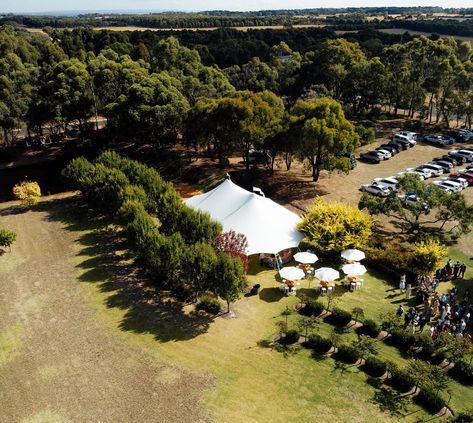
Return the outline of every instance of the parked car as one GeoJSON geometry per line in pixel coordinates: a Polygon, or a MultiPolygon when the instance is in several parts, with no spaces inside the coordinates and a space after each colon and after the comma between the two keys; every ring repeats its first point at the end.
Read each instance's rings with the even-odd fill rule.
{"type": "Polygon", "coordinates": [[[386,150],[391,152],[392,156],[393,156],[399,153],[402,149],[399,145],[389,144],[384,144],[375,149],[378,150],[386,150]]]}
{"type": "Polygon", "coordinates": [[[445,181],[457,183],[461,185],[464,188],[468,187],[469,184],[467,180],[463,178],[459,177],[455,177],[447,176],[449,177],[445,177],[441,178],[441,181],[445,181]]]}
{"type": "Polygon", "coordinates": [[[394,137],[396,137],[396,135],[402,136],[407,138],[407,139],[410,143],[412,147],[416,145],[417,143],[417,133],[409,131],[399,131],[401,132],[397,132],[394,137]]]}
{"type": "Polygon", "coordinates": [[[360,154],[360,159],[373,163],[378,163],[383,160],[384,160],[384,155],[378,151],[374,150],[373,151],[365,152],[360,154]]]}
{"type": "Polygon", "coordinates": [[[450,163],[454,166],[461,164],[454,158],[451,156],[446,155],[432,159],[433,162],[441,161],[445,161],[450,163]]]}
{"type": "Polygon", "coordinates": [[[450,145],[455,143],[455,141],[453,138],[443,135],[428,135],[423,138],[424,142],[425,142],[440,146],[450,145]]]}
{"type": "Polygon", "coordinates": [[[445,174],[445,169],[441,166],[440,165],[432,164],[429,163],[424,165],[418,166],[421,168],[430,170],[433,176],[441,176],[444,172],[445,174]]]}
{"type": "Polygon", "coordinates": [[[377,148],[375,151],[377,151],[383,155],[383,159],[386,160],[390,159],[392,156],[391,152],[387,150],[377,148]]]}
{"type": "Polygon", "coordinates": [[[448,153],[452,155],[455,154],[457,154],[462,156],[464,157],[466,162],[473,162],[473,152],[463,149],[459,150],[452,150],[452,151],[448,153]]]}
{"type": "Polygon", "coordinates": [[[429,212],[429,208],[426,202],[424,202],[420,203],[420,198],[414,193],[407,193],[403,195],[398,195],[399,200],[400,200],[404,207],[415,206],[421,204],[421,208],[423,212],[427,214],[429,212]]]}
{"type": "Polygon", "coordinates": [[[450,130],[448,131],[447,131],[446,135],[452,138],[457,142],[468,142],[473,137],[469,132],[462,130],[450,130]]]}
{"type": "MultiPolygon", "coordinates": [[[[431,186],[435,186],[439,188],[441,190],[449,194],[451,194],[454,192],[451,187],[438,181],[434,181],[431,186]]],[[[428,189],[431,187],[429,186],[427,190],[427,193],[429,192],[428,189]]]]}
{"type": "Polygon", "coordinates": [[[464,155],[458,154],[458,153],[454,151],[450,151],[449,153],[448,151],[448,156],[451,157],[456,160],[459,165],[466,163],[466,158],[464,155]]]}
{"type": "Polygon", "coordinates": [[[434,181],[433,184],[441,188],[442,189],[447,190],[447,189],[453,192],[460,192],[463,190],[463,186],[460,184],[449,181],[434,181]]]}
{"type": "Polygon", "coordinates": [[[427,179],[432,177],[433,176],[431,170],[422,168],[420,166],[416,168],[409,168],[405,170],[408,171],[412,171],[420,173],[424,176],[424,179],[427,179]]]}
{"type": "Polygon", "coordinates": [[[473,155],[473,148],[471,147],[465,147],[461,149],[467,151],[468,151],[472,153],[473,155]]]}
{"type": "Polygon", "coordinates": [[[394,144],[398,145],[404,150],[410,149],[411,145],[408,139],[404,137],[395,137],[397,138],[393,138],[389,143],[390,144],[394,144]]]}
{"type": "Polygon", "coordinates": [[[348,158],[350,162],[352,171],[354,169],[355,169],[357,165],[357,161],[354,153],[345,153],[341,156],[348,158]]]}
{"type": "Polygon", "coordinates": [[[460,178],[466,180],[470,186],[473,185],[473,173],[465,172],[461,173],[453,173],[449,175],[450,177],[455,178],[460,178]]]}
{"type": "Polygon", "coordinates": [[[361,186],[361,190],[369,193],[373,195],[381,197],[385,197],[389,195],[391,191],[391,190],[383,186],[371,184],[365,184],[361,186]]]}
{"type": "Polygon", "coordinates": [[[376,185],[385,187],[392,191],[397,191],[398,187],[399,181],[393,177],[388,177],[386,178],[375,178],[373,181],[373,185],[376,185]]]}
{"type": "Polygon", "coordinates": [[[444,169],[444,173],[446,173],[450,172],[453,168],[453,164],[447,161],[433,161],[428,164],[432,164],[437,165],[443,168],[444,169]]]}
{"type": "Polygon", "coordinates": [[[392,141],[397,142],[407,143],[408,144],[408,148],[412,147],[415,145],[416,141],[411,139],[408,137],[407,136],[397,133],[392,137],[392,141]]]}
{"type": "Polygon", "coordinates": [[[249,150],[248,153],[248,162],[251,164],[260,164],[269,165],[271,162],[271,157],[270,155],[262,151],[253,150],[249,150]]]}

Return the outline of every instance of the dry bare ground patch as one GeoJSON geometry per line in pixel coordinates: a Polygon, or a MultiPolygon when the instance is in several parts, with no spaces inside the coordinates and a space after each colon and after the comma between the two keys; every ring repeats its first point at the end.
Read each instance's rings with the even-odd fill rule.
{"type": "Polygon", "coordinates": [[[183,369],[163,363],[156,354],[131,345],[111,331],[96,318],[94,309],[85,300],[74,275],[78,275],[76,251],[73,246],[79,233],[63,230],[63,224],[56,215],[57,209],[53,198],[34,211],[20,212],[8,202],[0,207],[0,224],[16,231],[19,237],[11,252],[0,255],[0,398],[2,422],[154,422],[175,421],[186,422],[205,421],[209,418],[200,407],[200,393],[212,384],[210,380],[183,369]]]}

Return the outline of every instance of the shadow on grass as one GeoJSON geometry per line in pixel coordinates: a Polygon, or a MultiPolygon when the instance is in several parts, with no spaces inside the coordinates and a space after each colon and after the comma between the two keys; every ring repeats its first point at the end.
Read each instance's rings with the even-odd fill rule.
{"type": "Polygon", "coordinates": [[[396,391],[388,387],[381,386],[375,393],[373,397],[369,402],[376,404],[382,412],[389,413],[392,417],[401,418],[406,416],[408,411],[408,407],[412,402],[411,398],[396,391]]]}
{"type": "Polygon", "coordinates": [[[126,311],[118,327],[124,331],[152,334],[156,340],[162,342],[188,340],[206,332],[214,318],[205,313],[194,311],[187,311],[181,303],[170,297],[168,293],[155,289],[127,252],[124,238],[117,227],[109,225],[109,220],[88,209],[78,196],[60,200],[55,200],[41,204],[41,208],[48,213],[48,220],[61,222],[68,231],[77,232],[77,242],[81,248],[77,255],[84,258],[77,266],[81,271],[79,281],[96,284],[101,291],[108,294],[105,300],[105,305],[110,308],[116,308],[126,311]]]}
{"type": "Polygon", "coordinates": [[[284,293],[278,288],[262,288],[259,294],[259,298],[264,301],[267,302],[275,302],[279,301],[284,297],[284,293]]]}

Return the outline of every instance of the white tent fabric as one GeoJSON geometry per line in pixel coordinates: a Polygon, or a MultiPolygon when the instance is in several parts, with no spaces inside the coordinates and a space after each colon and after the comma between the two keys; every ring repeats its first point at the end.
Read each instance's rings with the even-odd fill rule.
{"type": "Polygon", "coordinates": [[[208,212],[213,219],[221,223],[224,231],[232,230],[246,235],[248,242],[247,255],[259,253],[277,253],[284,249],[298,246],[304,236],[295,228],[300,220],[299,216],[269,199],[245,190],[233,183],[230,179],[227,179],[218,186],[209,192],[191,197],[185,200],[185,204],[195,209],[208,212]]]}

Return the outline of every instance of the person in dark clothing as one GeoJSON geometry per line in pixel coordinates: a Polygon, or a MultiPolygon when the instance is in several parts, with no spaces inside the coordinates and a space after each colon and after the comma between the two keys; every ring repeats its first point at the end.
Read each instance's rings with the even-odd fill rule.
{"type": "Polygon", "coordinates": [[[460,271],[460,267],[461,267],[460,263],[457,261],[454,266],[453,271],[453,278],[456,279],[458,278],[458,275],[460,271]]]}
{"type": "Polygon", "coordinates": [[[460,270],[459,274],[462,279],[464,278],[464,274],[465,274],[467,266],[463,263],[462,265],[461,263],[460,270]]]}
{"type": "Polygon", "coordinates": [[[401,306],[403,305],[399,305],[399,306],[396,311],[396,315],[399,317],[401,317],[403,315],[404,311],[403,307],[401,306]]]}
{"type": "Polygon", "coordinates": [[[408,325],[409,326],[411,319],[409,314],[405,314],[404,317],[404,329],[407,329],[408,325]]]}
{"type": "Polygon", "coordinates": [[[425,326],[427,323],[427,317],[424,315],[422,315],[419,320],[419,329],[422,333],[425,326]]]}

